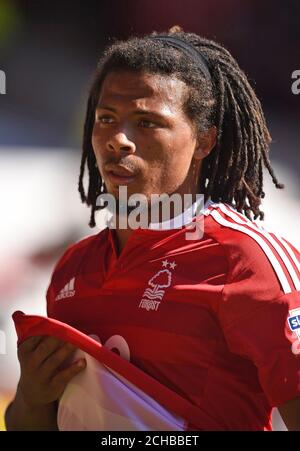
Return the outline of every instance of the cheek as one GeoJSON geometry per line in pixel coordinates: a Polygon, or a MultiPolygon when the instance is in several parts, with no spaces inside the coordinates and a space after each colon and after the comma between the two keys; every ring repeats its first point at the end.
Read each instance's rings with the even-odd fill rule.
{"type": "Polygon", "coordinates": [[[181,139],[176,140],[173,144],[172,155],[172,163],[171,161],[172,168],[174,168],[179,172],[177,173],[186,174],[191,166],[191,164],[195,150],[196,143],[195,140],[191,137],[190,133],[186,133],[181,136],[181,139]]]}
{"type": "Polygon", "coordinates": [[[194,143],[191,139],[190,134],[187,134],[159,133],[158,136],[152,135],[151,145],[146,139],[138,148],[142,149],[141,155],[142,159],[146,162],[149,169],[155,171],[156,175],[168,173],[168,177],[172,171],[172,173],[185,174],[190,166],[194,148],[194,143]]]}
{"type": "Polygon", "coordinates": [[[93,149],[95,150],[98,146],[99,137],[95,130],[95,125],[92,131],[91,141],[93,149]]]}
{"type": "Polygon", "coordinates": [[[94,128],[91,139],[92,147],[97,158],[97,159],[101,159],[101,157],[105,148],[105,142],[104,138],[103,133],[100,134],[99,132],[95,131],[95,128],[94,128]]]}
{"type": "Polygon", "coordinates": [[[193,153],[192,148],[187,145],[187,142],[181,142],[183,143],[177,141],[171,144],[168,152],[166,156],[165,161],[168,167],[169,172],[175,172],[179,174],[186,173],[190,166],[193,153]]]}
{"type": "Polygon", "coordinates": [[[193,156],[195,145],[194,141],[190,139],[192,138],[188,134],[185,139],[184,135],[178,139],[170,140],[169,143],[168,150],[164,156],[161,175],[165,182],[172,185],[175,183],[181,183],[185,180],[188,175],[190,171],[193,156]]]}
{"type": "Polygon", "coordinates": [[[158,152],[150,147],[147,148],[148,152],[152,152],[152,158],[147,160],[146,167],[144,172],[146,185],[154,192],[160,191],[164,191],[168,192],[174,188],[174,185],[177,185],[177,180],[183,181],[187,172],[185,166],[173,153],[172,145],[165,147],[158,152]]]}
{"type": "Polygon", "coordinates": [[[96,123],[93,127],[92,134],[92,140],[91,138],[92,144],[93,146],[98,144],[102,136],[102,132],[101,135],[97,126],[96,123]]]}

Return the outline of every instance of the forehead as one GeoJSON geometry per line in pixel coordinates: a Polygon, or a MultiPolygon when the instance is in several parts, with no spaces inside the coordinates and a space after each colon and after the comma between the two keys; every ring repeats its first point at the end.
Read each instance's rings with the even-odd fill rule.
{"type": "Polygon", "coordinates": [[[122,71],[118,72],[112,72],[107,75],[103,81],[99,96],[99,103],[104,105],[109,104],[131,104],[137,107],[167,105],[172,109],[181,109],[184,96],[187,90],[186,84],[174,76],[156,74],[152,74],[141,72],[136,73],[127,71],[122,71]]]}

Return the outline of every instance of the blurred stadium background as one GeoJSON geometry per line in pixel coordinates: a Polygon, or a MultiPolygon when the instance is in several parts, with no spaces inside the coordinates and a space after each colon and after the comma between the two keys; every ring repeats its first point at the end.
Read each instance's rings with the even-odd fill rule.
{"type": "MultiPolygon", "coordinates": [[[[81,205],[77,192],[82,128],[87,92],[92,72],[104,46],[113,38],[125,38],[130,35],[165,30],[178,23],[187,31],[193,31],[221,42],[228,47],[248,75],[262,102],[274,141],[271,158],[280,180],[287,184],[284,191],[275,190],[268,179],[266,186],[267,198],[264,205],[266,223],[300,247],[299,180],[300,160],[299,155],[300,129],[299,125],[300,97],[291,93],[291,73],[300,68],[300,4],[298,0],[288,0],[284,3],[278,0],[195,0],[129,0],[73,2],[65,0],[51,2],[45,1],[0,0],[0,69],[6,72],[6,95],[0,95],[0,203],[1,207],[0,254],[0,430],[4,428],[3,410],[13,395],[18,380],[19,372],[16,354],[16,338],[11,318],[12,311],[21,310],[27,313],[45,314],[45,293],[53,266],[67,245],[90,233],[96,233],[101,226],[101,218],[94,230],[88,228],[89,210],[81,205]]],[[[276,430],[284,427],[275,411],[274,423],[276,430]]]]}

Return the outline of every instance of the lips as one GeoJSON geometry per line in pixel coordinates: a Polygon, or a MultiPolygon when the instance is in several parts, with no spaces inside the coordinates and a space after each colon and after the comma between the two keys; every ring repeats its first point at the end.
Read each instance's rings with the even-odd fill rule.
{"type": "Polygon", "coordinates": [[[135,178],[135,174],[131,171],[123,166],[119,165],[112,165],[106,168],[108,176],[111,182],[112,182],[119,185],[122,184],[127,184],[131,183],[134,179],[135,178]]]}
{"type": "Polygon", "coordinates": [[[113,173],[111,174],[119,176],[124,177],[133,177],[134,175],[134,173],[123,166],[115,166],[110,169],[108,169],[108,172],[113,173]]]}

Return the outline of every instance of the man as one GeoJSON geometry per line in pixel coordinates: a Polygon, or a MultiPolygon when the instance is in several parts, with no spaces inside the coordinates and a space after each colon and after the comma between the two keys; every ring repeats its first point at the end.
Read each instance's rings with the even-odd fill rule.
{"type": "MultiPolygon", "coordinates": [[[[99,195],[111,194],[119,201],[120,187],[126,186],[128,195],[141,194],[147,199],[150,211],[152,194],[190,194],[195,202],[191,211],[197,210],[197,194],[204,194],[206,208],[196,217],[172,214],[173,223],[180,219],[181,228],[164,227],[160,212],[158,228],[150,220],[146,228],[121,227],[119,213],[115,225],[70,247],[56,266],[47,295],[48,315],[100,340],[145,373],[187,401],[200,412],[196,422],[186,419],[185,429],[269,430],[272,407],[278,406],[288,429],[300,429],[298,329],[300,302],[299,253],[284,240],[259,228],[252,220],[263,216],[260,206],[263,196],[263,165],[267,168],[277,188],[282,188],[272,170],[268,155],[270,138],[260,104],[246,77],[228,51],[216,43],[177,29],[163,35],[157,34],[114,44],[108,48],[100,62],[88,101],[79,184],[82,201],[91,207],[91,226],[95,225],[95,211],[100,208],[99,195]],[[187,225],[204,221],[203,235],[193,240],[187,240],[187,225]],[[83,178],[86,165],[89,177],[88,191],[84,193],[83,178]]],[[[74,347],[52,337],[41,336],[28,339],[19,346],[21,375],[16,397],[6,412],[7,429],[56,429],[57,404],[69,382],[86,367],[83,359],[61,369],[61,364],[74,352],[74,347]]]]}

